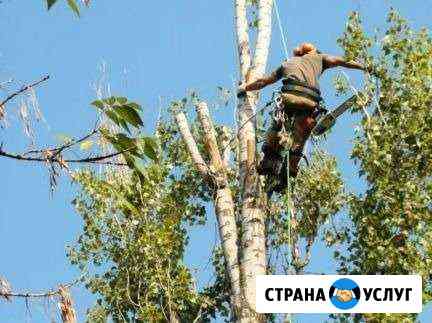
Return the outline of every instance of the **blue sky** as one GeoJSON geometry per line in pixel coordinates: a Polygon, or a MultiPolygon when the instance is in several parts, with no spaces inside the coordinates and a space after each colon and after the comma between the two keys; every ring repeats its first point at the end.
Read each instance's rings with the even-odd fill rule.
{"type": "MultiPolygon", "coordinates": [[[[47,13],[42,0],[24,1],[5,0],[0,5],[0,82],[14,77],[18,85],[35,80],[45,74],[51,74],[51,79],[36,91],[46,122],[37,125],[36,145],[53,144],[59,134],[78,136],[94,125],[95,113],[88,105],[95,97],[93,83],[101,77],[100,65],[106,63],[112,93],[127,96],[143,105],[146,129],[151,132],[160,102],[165,103],[174,98],[182,97],[188,89],[197,89],[203,97],[214,99],[217,86],[231,87],[237,75],[234,42],[232,1],[187,0],[131,1],[94,0],[91,8],[83,11],[81,20],[76,18],[61,1],[47,13]]],[[[42,166],[0,159],[1,178],[3,183],[0,187],[0,275],[6,277],[17,291],[38,291],[53,287],[59,283],[73,280],[79,274],[69,264],[65,256],[65,246],[73,242],[80,231],[81,221],[70,204],[76,189],[65,175],[54,194],[50,196],[47,172],[42,166]]],[[[360,10],[368,28],[383,26],[384,17],[390,5],[396,8],[416,26],[430,26],[432,4],[431,0],[392,1],[278,0],[279,8],[289,48],[304,40],[315,42],[323,52],[340,53],[335,41],[343,30],[347,15],[352,10],[360,10]]],[[[351,189],[358,190],[362,187],[349,157],[354,123],[352,116],[344,116],[324,147],[337,157],[346,181],[351,189]]],[[[28,313],[24,301],[16,300],[11,304],[0,301],[0,322],[48,322],[51,314],[46,312],[44,304],[32,302],[28,313]]],[[[215,236],[214,220],[210,220],[207,226],[191,231],[191,245],[187,261],[194,267],[204,268],[215,236]]],[[[17,115],[19,99],[8,107],[10,124],[9,128],[0,130],[0,137],[6,149],[18,151],[27,147],[30,141],[23,136],[17,115]]],[[[310,271],[331,272],[336,270],[329,253],[320,245],[316,245],[310,271]]],[[[80,320],[95,300],[82,286],[72,290],[80,320]]],[[[270,68],[277,66],[283,57],[278,29],[275,23],[269,63],[270,68]]],[[[333,72],[323,76],[322,84],[327,104],[331,106],[341,100],[334,96],[331,86],[333,72]]],[[[233,110],[229,107],[214,111],[219,121],[232,123],[233,110]]],[[[326,316],[311,315],[295,317],[298,322],[322,322],[326,316]]],[[[198,276],[203,285],[211,275],[210,270],[203,268],[198,276]]],[[[421,317],[423,322],[431,321],[432,311],[425,311],[421,317]]],[[[357,72],[348,72],[358,85],[362,76],[357,72]]]]}

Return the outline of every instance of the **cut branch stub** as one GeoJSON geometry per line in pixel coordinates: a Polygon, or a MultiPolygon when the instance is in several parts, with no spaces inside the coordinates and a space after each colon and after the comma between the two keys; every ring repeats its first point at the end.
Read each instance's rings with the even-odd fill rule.
{"type": "Polygon", "coordinates": [[[196,109],[200,123],[202,127],[204,135],[204,142],[207,149],[209,153],[211,160],[211,166],[213,166],[215,171],[218,172],[221,170],[224,170],[224,168],[221,156],[219,150],[216,137],[216,132],[211,120],[207,104],[205,102],[201,102],[196,105],[196,109]]]}
{"type": "Polygon", "coordinates": [[[77,322],[76,315],[75,311],[73,307],[73,302],[69,292],[68,288],[62,285],[59,286],[59,291],[60,297],[59,306],[63,323],[75,323],[77,322]]]}

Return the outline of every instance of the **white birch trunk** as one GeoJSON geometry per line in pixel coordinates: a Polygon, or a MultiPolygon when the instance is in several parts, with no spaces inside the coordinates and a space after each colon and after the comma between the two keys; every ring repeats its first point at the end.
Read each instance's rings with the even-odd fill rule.
{"type": "Polygon", "coordinates": [[[204,134],[206,146],[211,157],[211,163],[214,168],[210,170],[203,159],[188,126],[185,115],[181,112],[177,112],[175,116],[180,132],[195,166],[205,179],[212,176],[215,181],[216,188],[215,211],[218,223],[219,234],[227,267],[227,272],[230,280],[231,294],[231,308],[233,312],[233,317],[236,318],[240,316],[242,306],[242,302],[240,284],[240,274],[238,258],[237,234],[237,230],[235,218],[235,206],[233,200],[231,191],[227,185],[226,168],[221,158],[217,144],[215,131],[206,104],[202,102],[196,106],[198,115],[204,134]],[[210,171],[215,172],[211,174],[210,171]]]}
{"type": "Polygon", "coordinates": [[[258,19],[258,32],[254,55],[253,64],[253,68],[251,74],[252,79],[258,78],[264,75],[266,68],[268,57],[270,45],[271,36],[272,28],[272,14],[273,0],[259,0],[258,19]]]}
{"type": "Polygon", "coordinates": [[[237,244],[238,238],[235,217],[235,208],[231,191],[228,186],[227,171],[219,150],[216,137],[216,132],[212,123],[206,102],[200,102],[196,107],[197,114],[203,130],[205,140],[205,144],[211,158],[211,163],[216,173],[216,184],[217,188],[216,192],[215,209],[219,227],[219,233],[227,267],[229,273],[231,285],[231,304],[234,311],[233,315],[235,318],[239,316],[242,306],[241,300],[240,278],[240,274],[238,258],[238,248],[237,244]]]}
{"type": "MultiPolygon", "coordinates": [[[[237,109],[238,113],[239,171],[239,176],[242,194],[242,204],[237,207],[241,210],[242,236],[239,244],[235,216],[235,206],[232,197],[232,193],[227,184],[227,174],[229,159],[229,151],[223,151],[221,156],[216,139],[216,134],[209,115],[207,105],[200,103],[196,108],[199,120],[203,129],[205,143],[211,159],[210,168],[206,165],[198,151],[183,114],[175,114],[182,135],[195,166],[203,177],[212,178],[216,186],[215,210],[219,226],[219,232],[231,285],[231,307],[233,311],[233,319],[237,322],[247,323],[252,322],[265,322],[265,316],[256,313],[255,299],[256,293],[255,280],[257,275],[266,274],[265,216],[262,206],[257,203],[259,199],[257,185],[256,160],[256,146],[255,107],[258,100],[258,93],[248,93],[246,100],[240,100],[237,109]]],[[[235,24],[239,57],[240,81],[249,82],[261,76],[265,73],[269,49],[271,33],[271,19],[273,0],[259,0],[258,17],[258,32],[254,55],[252,63],[248,32],[248,23],[246,11],[246,0],[235,0],[235,24]]]]}
{"type": "MultiPolygon", "coordinates": [[[[255,94],[248,94],[247,98],[238,105],[239,121],[239,141],[240,179],[243,186],[243,196],[241,216],[242,228],[242,237],[240,255],[240,269],[242,281],[242,291],[246,305],[242,313],[242,322],[264,322],[264,317],[256,313],[256,307],[255,303],[256,291],[255,281],[257,275],[266,274],[265,218],[262,208],[258,203],[258,198],[255,163],[256,147],[255,106],[259,96],[255,94]]],[[[253,66],[247,73],[246,79],[251,82],[264,74],[268,57],[271,32],[271,26],[272,0],[260,0],[258,15],[258,32],[254,55],[253,66]]],[[[242,30],[238,30],[239,24],[237,23],[238,39],[241,39],[242,30]]],[[[244,70],[240,64],[240,73],[244,70]]],[[[240,58],[240,63],[245,59],[240,58]]]]}
{"type": "Polygon", "coordinates": [[[248,30],[248,22],[246,12],[247,0],[235,0],[235,19],[237,42],[237,48],[239,57],[239,61],[240,73],[241,81],[247,81],[246,76],[249,70],[251,63],[251,58],[249,41],[248,30]]]}
{"type": "Polygon", "coordinates": [[[178,112],[175,116],[182,138],[186,145],[195,167],[199,172],[203,178],[207,178],[209,172],[208,168],[199,151],[195,141],[192,135],[188,125],[187,120],[183,112],[178,112]]]}

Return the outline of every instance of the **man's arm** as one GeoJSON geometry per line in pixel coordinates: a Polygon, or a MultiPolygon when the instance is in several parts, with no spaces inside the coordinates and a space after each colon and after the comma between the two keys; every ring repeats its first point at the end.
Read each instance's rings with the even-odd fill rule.
{"type": "Polygon", "coordinates": [[[337,67],[343,67],[352,69],[356,69],[365,71],[367,70],[362,64],[352,61],[346,61],[343,57],[327,55],[323,55],[323,69],[327,69],[337,67]]]}
{"type": "Polygon", "coordinates": [[[280,78],[277,77],[275,73],[272,73],[272,74],[262,77],[251,83],[246,85],[244,88],[245,91],[255,91],[260,90],[265,87],[278,81],[280,78]]]}
{"type": "Polygon", "coordinates": [[[282,67],[279,67],[279,68],[270,74],[261,78],[260,78],[253,82],[242,86],[241,85],[238,93],[238,97],[244,96],[248,91],[255,91],[260,90],[265,87],[278,81],[281,79],[283,74],[282,67]]]}

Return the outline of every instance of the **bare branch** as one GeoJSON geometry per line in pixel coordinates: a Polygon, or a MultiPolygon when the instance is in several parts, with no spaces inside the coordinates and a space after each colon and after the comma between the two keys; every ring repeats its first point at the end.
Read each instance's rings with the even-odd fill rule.
{"type": "MultiPolygon", "coordinates": [[[[46,292],[35,293],[33,292],[20,292],[16,293],[10,292],[4,293],[0,292],[0,296],[2,297],[9,298],[15,297],[20,298],[45,298],[60,295],[60,291],[59,289],[57,290],[53,290],[46,292]]],[[[63,286],[65,288],[69,288],[77,284],[81,279],[82,278],[79,278],[72,282],[67,284],[61,285],[59,286],[63,286]]]]}
{"type": "Polygon", "coordinates": [[[2,146],[0,146],[0,157],[4,157],[22,161],[56,163],[63,167],[65,167],[67,163],[92,163],[121,166],[125,166],[128,164],[116,162],[106,160],[122,154],[129,150],[125,150],[109,154],[90,157],[71,159],[64,159],[61,154],[64,151],[83,142],[99,132],[99,129],[96,125],[95,128],[87,134],[80,138],[76,139],[57,147],[26,151],[26,152],[20,154],[7,152],[3,150],[2,146]]]}
{"type": "MultiPolygon", "coordinates": [[[[128,151],[126,150],[122,151],[113,153],[106,155],[102,155],[94,157],[90,157],[78,159],[62,159],[60,155],[54,156],[50,156],[45,154],[46,157],[27,157],[21,154],[9,153],[0,148],[0,156],[12,159],[24,161],[37,162],[45,162],[56,163],[64,166],[64,163],[89,163],[106,164],[120,166],[126,166],[126,164],[124,163],[113,162],[109,161],[109,162],[105,161],[105,160],[122,154],[128,151]]],[[[41,153],[44,154],[44,152],[41,153]]]]}
{"type": "Polygon", "coordinates": [[[0,119],[3,118],[4,114],[4,108],[5,104],[17,96],[27,91],[32,88],[33,88],[46,81],[51,77],[48,75],[46,76],[45,76],[39,80],[31,84],[23,86],[21,89],[15,92],[8,96],[5,100],[0,103],[0,119]]]}

